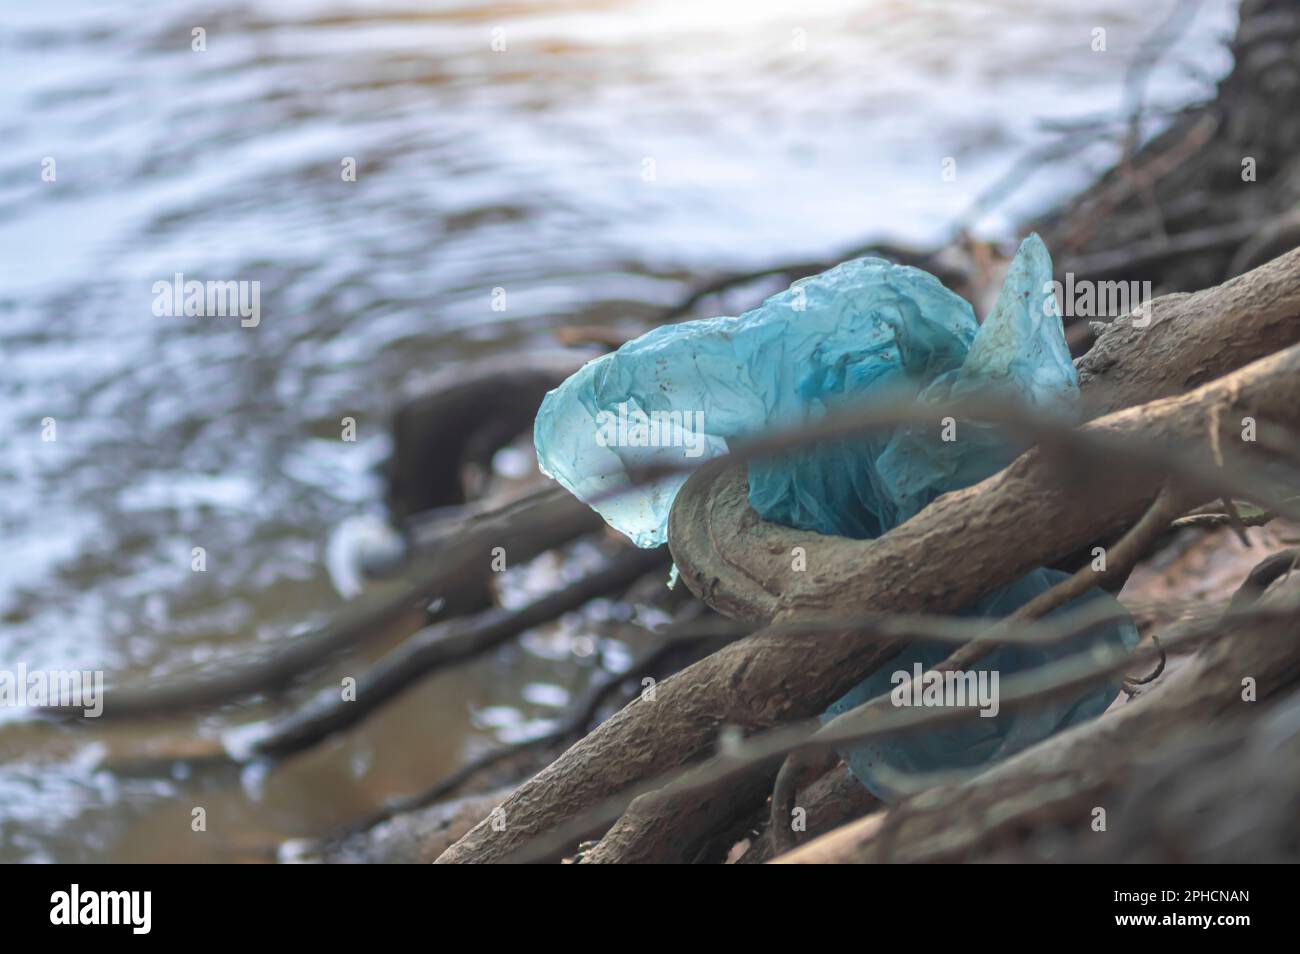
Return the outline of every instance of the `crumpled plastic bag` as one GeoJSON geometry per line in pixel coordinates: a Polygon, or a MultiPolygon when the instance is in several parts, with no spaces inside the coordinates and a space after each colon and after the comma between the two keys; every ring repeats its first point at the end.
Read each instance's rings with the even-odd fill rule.
{"type": "MultiPolygon", "coordinates": [[[[616,496],[601,496],[625,483],[629,472],[654,464],[724,455],[729,441],[814,423],[830,412],[873,401],[945,401],[977,396],[1017,399],[1037,411],[1071,419],[1077,414],[1078,384],[1053,296],[1050,254],[1035,234],[1022,243],[992,312],[979,325],[969,304],[924,271],[871,258],[853,260],[799,282],[743,315],[663,326],[586,365],[545,399],[537,415],[535,440],[540,468],[642,547],[665,543],[669,511],[684,474],[616,496]]],[[[943,492],[971,485],[1007,465],[1021,449],[1004,431],[962,421],[955,441],[942,441],[937,426],[902,425],[889,432],[826,442],[749,465],[749,502],[763,518],[793,527],[863,539],[876,537],[911,517],[943,492]]],[[[924,772],[973,766],[1006,756],[1103,710],[1119,689],[1109,684],[1046,708],[982,718],[945,732],[906,736],[849,752],[850,769],[877,796],[892,797],[891,772],[924,772]]],[[[1050,648],[1003,647],[977,668],[997,668],[1003,676],[1094,644],[1135,646],[1136,630],[1127,622],[1103,626],[1050,648]]],[[[951,647],[917,642],[830,708],[827,717],[889,689],[891,672],[940,660],[951,647]]],[[[983,599],[964,613],[997,619],[1051,586],[1062,574],[1042,568],[983,599]]],[[[1083,600],[1112,600],[1096,590],[1083,600]]]]}

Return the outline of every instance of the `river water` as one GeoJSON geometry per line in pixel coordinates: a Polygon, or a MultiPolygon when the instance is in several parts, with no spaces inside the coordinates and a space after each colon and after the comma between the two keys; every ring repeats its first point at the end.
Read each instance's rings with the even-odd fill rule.
{"type": "MultiPolygon", "coordinates": [[[[554,326],[643,315],[716,271],[833,254],[869,238],[933,242],[1022,154],[1060,140],[1058,122],[1115,118],[1124,109],[1127,70],[1172,7],[1115,0],[801,0],[519,0],[515,1],[287,0],[260,4],[195,0],[59,0],[4,6],[0,55],[0,669],[104,669],[110,684],[159,682],[214,668],[327,620],[342,601],[325,569],[329,537],[342,522],[379,509],[385,418],[395,403],[448,363],[507,347],[551,346],[554,326]],[[153,286],[179,273],[190,279],[260,282],[260,322],[157,316],[153,286]],[[356,419],[358,441],[339,440],[342,417],[356,419]],[[196,546],[206,553],[206,572],[191,569],[196,546]],[[493,289],[505,289],[507,308],[493,309],[493,289]]],[[[22,709],[0,709],[0,860],[258,860],[281,837],[316,833],[427,784],[486,746],[535,732],[558,714],[594,670],[586,616],[417,689],[359,729],[274,772],[214,773],[145,765],[137,756],[152,741],[210,736],[271,712],[267,701],[149,725],[78,729],[30,722],[22,709]],[[207,833],[191,832],[193,807],[206,808],[207,833]]],[[[1236,20],[1232,0],[1205,0],[1183,34],[1154,66],[1147,98],[1165,110],[1205,97],[1230,64],[1223,46],[1236,20]]],[[[1079,137],[978,224],[988,235],[1007,239],[1010,222],[1072,192],[1116,156],[1112,141],[1079,137]]],[[[617,665],[626,647],[601,639],[603,664],[617,665]]]]}

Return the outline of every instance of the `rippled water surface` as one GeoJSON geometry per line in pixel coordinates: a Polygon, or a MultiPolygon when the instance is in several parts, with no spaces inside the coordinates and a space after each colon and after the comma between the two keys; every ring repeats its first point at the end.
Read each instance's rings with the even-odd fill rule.
{"type": "MultiPolygon", "coordinates": [[[[1125,69],[1169,7],[1108,0],[861,0],[522,1],[511,3],[284,0],[261,4],[191,0],[57,0],[5,6],[0,58],[0,667],[105,669],[111,684],[152,682],[216,665],[325,621],[341,602],[324,568],[327,539],[342,520],[378,509],[385,418],[398,399],[448,363],[501,348],[550,344],[559,324],[642,315],[720,270],[830,254],[870,238],[931,242],[1024,152],[1059,139],[1053,120],[1114,116],[1123,108],[1125,69]],[[154,316],[152,285],[174,277],[261,282],[261,323],[154,316]],[[357,443],[338,440],[343,416],[358,421],[357,443]],[[206,548],[208,572],[191,571],[192,547],[206,548]],[[957,159],[957,181],[941,180],[944,157],[957,159]],[[1106,29],[1106,52],[1091,49],[1094,28],[1106,29]],[[507,290],[506,311],[491,309],[494,288],[507,290]],[[341,177],[345,157],[356,160],[356,182],[341,177]],[[206,51],[191,49],[197,27],[206,31],[206,51]],[[58,440],[40,439],[49,418],[58,440]]],[[[78,731],[26,721],[21,709],[0,710],[0,859],[256,859],[283,836],[317,832],[430,782],[483,746],[536,731],[581,689],[596,660],[571,653],[591,614],[412,692],[358,730],[269,775],[164,771],[137,758],[144,740],[207,736],[265,713],[257,704],[199,719],[78,731]],[[189,837],[192,806],[207,807],[209,838],[189,837]]],[[[1204,96],[1229,65],[1222,47],[1236,16],[1230,0],[1213,0],[1156,68],[1149,98],[1167,108],[1204,96]]],[[[1078,187],[1115,155],[1108,143],[1081,139],[982,224],[990,233],[1078,187]]],[[[604,640],[605,664],[618,664],[620,645],[604,640]]]]}

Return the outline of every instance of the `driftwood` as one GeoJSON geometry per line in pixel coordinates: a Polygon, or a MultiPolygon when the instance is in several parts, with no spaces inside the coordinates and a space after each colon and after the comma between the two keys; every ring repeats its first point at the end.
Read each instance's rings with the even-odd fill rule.
{"type": "MultiPolygon", "coordinates": [[[[874,541],[853,541],[773,527],[748,511],[742,476],[703,472],[686,485],[674,513],[669,541],[683,577],[697,595],[725,614],[758,621],[796,621],[801,614],[862,605],[887,612],[952,611],[991,589],[1132,522],[1156,494],[1150,473],[1116,473],[1110,483],[1087,494],[1046,455],[1031,451],[1006,470],[977,486],[945,496],[903,526],[874,541]],[[791,573],[791,546],[805,547],[808,572],[791,573]],[[1052,526],[1051,536],[1027,537],[1024,527],[1052,526]],[[963,537],[960,550],[950,546],[954,533],[963,537]],[[744,566],[727,562],[745,556],[744,566]]],[[[712,745],[724,723],[759,729],[816,713],[899,649],[897,644],[874,644],[858,632],[810,637],[759,634],[731,645],[661,684],[657,703],[629,706],[524,785],[503,806],[510,823],[503,832],[481,823],[439,859],[443,862],[494,860],[602,798],[679,763],[712,745]]],[[[1112,349],[1103,366],[1090,368],[1083,381],[1086,397],[1103,409],[1185,388],[1193,375],[1203,380],[1231,371],[1238,360],[1263,355],[1278,337],[1300,340],[1300,252],[1294,252],[1220,288],[1155,302],[1150,333],[1169,320],[1181,325],[1207,319],[1234,332],[1207,345],[1196,334],[1168,341],[1168,348],[1112,349]],[[1184,347],[1204,346],[1200,354],[1175,356],[1180,340],[1184,347]],[[1150,381],[1141,391],[1128,382],[1150,381]]],[[[1293,349],[1183,397],[1112,414],[1088,426],[1093,432],[1139,438],[1154,447],[1193,448],[1212,465],[1208,438],[1249,413],[1261,421],[1294,422],[1300,408],[1300,353],[1293,349]]],[[[1101,336],[1131,333],[1123,320],[1101,336]]]]}

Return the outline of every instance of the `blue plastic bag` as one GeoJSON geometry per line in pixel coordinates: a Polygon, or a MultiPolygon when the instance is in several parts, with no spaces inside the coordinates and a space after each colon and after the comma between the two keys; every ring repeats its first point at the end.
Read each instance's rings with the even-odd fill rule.
{"type": "MultiPolygon", "coordinates": [[[[969,304],[924,271],[870,258],[854,260],[802,281],[739,317],[708,319],[661,327],[588,364],[545,398],[536,420],[535,439],[541,469],[587,502],[624,483],[628,472],[648,464],[725,454],[730,440],[817,422],[829,412],[870,401],[945,401],[977,396],[1014,398],[1039,411],[1071,418],[1077,414],[1078,384],[1053,296],[1051,258],[1039,237],[1029,236],[1014,259],[992,313],[979,325],[969,304]]],[[[938,495],[980,481],[1008,464],[1021,449],[1003,432],[963,422],[960,440],[942,441],[936,429],[913,426],[817,445],[749,466],[749,502],[763,518],[794,527],[863,539],[878,536],[914,515],[938,495]]],[[[1046,708],[1002,715],[942,733],[904,737],[847,754],[853,773],[878,796],[894,795],[889,772],[924,772],[976,766],[1003,757],[1102,711],[1119,690],[1110,684],[1046,708]]],[[[663,544],[673,498],[686,477],[676,477],[593,504],[606,520],[642,547],[663,544]]],[[[1004,647],[980,665],[1008,674],[1095,643],[1134,646],[1137,632],[1128,622],[1103,627],[1051,648],[1004,647]]],[[[949,647],[916,643],[830,708],[827,717],[889,689],[891,672],[941,660],[949,647]]],[[[1053,571],[1039,569],[966,609],[965,615],[1003,617],[1061,578],[1053,571]]],[[[1112,600],[1098,590],[1084,600],[1112,600]]]]}

